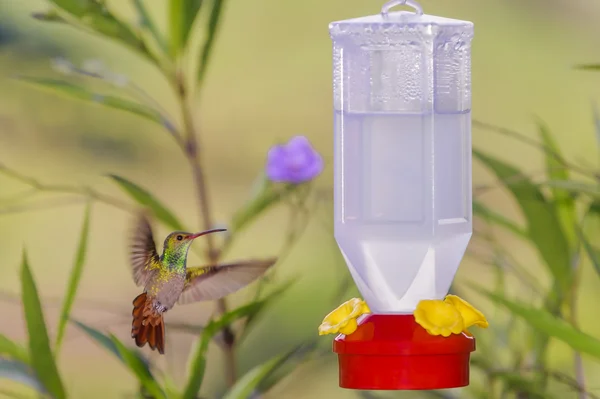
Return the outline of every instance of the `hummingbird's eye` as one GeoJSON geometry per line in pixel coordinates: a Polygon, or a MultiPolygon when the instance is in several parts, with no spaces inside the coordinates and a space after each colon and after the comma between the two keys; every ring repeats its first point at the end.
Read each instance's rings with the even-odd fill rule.
{"type": "Polygon", "coordinates": [[[180,241],[184,238],[183,237],[182,235],[179,235],[175,238],[178,238],[176,239],[180,241]]]}

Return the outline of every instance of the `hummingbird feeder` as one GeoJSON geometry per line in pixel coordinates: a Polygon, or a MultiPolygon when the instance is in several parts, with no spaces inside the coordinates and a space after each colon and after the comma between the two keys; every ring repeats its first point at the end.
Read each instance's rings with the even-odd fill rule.
{"type": "Polygon", "coordinates": [[[420,301],[435,300],[439,302],[447,295],[472,234],[471,133],[471,44],[474,23],[423,14],[421,7],[412,0],[386,2],[380,14],[330,23],[329,27],[333,45],[333,77],[335,132],[335,168],[334,177],[335,237],[352,276],[371,312],[357,318],[357,329],[348,335],[341,333],[334,339],[333,348],[339,359],[339,385],[344,388],[367,390],[424,390],[462,387],[469,384],[469,358],[475,347],[475,338],[465,330],[445,336],[430,333],[414,318],[420,301]],[[409,5],[414,11],[389,12],[396,5],[409,5]]]}

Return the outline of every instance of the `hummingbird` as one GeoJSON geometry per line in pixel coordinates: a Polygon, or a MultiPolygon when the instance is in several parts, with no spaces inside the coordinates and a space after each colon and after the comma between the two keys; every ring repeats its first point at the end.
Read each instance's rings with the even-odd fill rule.
{"type": "Polygon", "coordinates": [[[165,350],[165,337],[164,314],[177,304],[185,304],[200,301],[217,300],[246,286],[262,275],[276,262],[277,258],[271,258],[263,260],[250,260],[197,267],[187,267],[187,255],[192,243],[196,238],[209,234],[226,231],[226,229],[214,229],[193,233],[178,231],[170,233],[164,241],[162,254],[158,255],[149,219],[145,213],[141,213],[136,222],[130,246],[130,264],[132,268],[134,282],[138,287],[143,286],[143,292],[134,299],[132,314],[133,318],[131,334],[137,346],[141,348],[147,343],[151,349],[163,354],[165,350]]]}

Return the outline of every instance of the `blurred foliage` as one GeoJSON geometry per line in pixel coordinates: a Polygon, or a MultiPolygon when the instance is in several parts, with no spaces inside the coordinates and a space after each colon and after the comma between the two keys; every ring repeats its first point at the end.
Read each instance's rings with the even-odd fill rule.
{"type": "MultiPolygon", "coordinates": [[[[77,67],[65,59],[56,60],[54,66],[61,73],[102,81],[119,89],[134,88],[146,103],[96,92],[65,80],[18,76],[20,81],[57,93],[110,108],[125,111],[158,123],[173,138],[192,169],[202,223],[206,230],[212,228],[213,219],[196,130],[189,105],[191,94],[205,73],[217,34],[223,1],[170,1],[169,37],[164,37],[154,24],[142,1],[134,1],[140,27],[131,26],[111,11],[105,2],[96,0],[52,0],[53,7],[47,12],[32,14],[39,21],[69,25],[110,38],[139,53],[158,68],[179,99],[181,124],[167,116],[158,102],[123,76],[113,74],[94,64],[77,67]],[[184,67],[184,56],[192,51],[188,40],[202,8],[209,16],[206,26],[206,37],[199,52],[200,62],[195,79],[189,79],[184,67]],[[161,49],[158,53],[153,52],[154,47],[161,49]]],[[[201,389],[206,368],[208,345],[220,336],[220,344],[229,360],[224,371],[229,377],[230,388],[224,395],[228,398],[243,398],[274,386],[283,376],[274,372],[288,363],[299,364],[306,356],[297,356],[301,348],[311,354],[316,348],[312,340],[261,363],[239,378],[236,372],[236,345],[256,317],[282,292],[292,285],[284,284],[263,298],[260,287],[252,302],[229,311],[225,298],[218,301],[216,317],[203,326],[195,326],[200,332],[195,350],[191,353],[188,380],[182,390],[175,388],[167,375],[161,380],[153,370],[153,365],[139,353],[111,334],[107,334],[79,321],[72,320],[74,324],[98,344],[120,360],[138,381],[142,397],[196,399],[201,389]],[[232,326],[237,321],[246,321],[237,332],[232,326]]],[[[27,383],[41,395],[58,399],[69,397],[56,362],[84,268],[90,227],[91,205],[87,205],[75,260],[60,316],[55,346],[51,347],[37,288],[25,252],[22,264],[22,300],[29,338],[28,351],[3,335],[0,355],[6,358],[0,376],[27,383]]],[[[287,203],[294,212],[304,209],[306,201],[312,192],[310,183],[270,183],[261,172],[260,184],[238,211],[234,213],[225,243],[220,248],[209,237],[205,256],[207,262],[218,264],[238,233],[278,204],[287,203]]],[[[172,211],[147,190],[123,177],[110,173],[109,178],[116,183],[131,200],[150,211],[155,218],[173,230],[186,229],[172,211]]],[[[30,186],[37,192],[70,193],[85,197],[89,201],[104,202],[130,213],[135,207],[90,188],[45,185],[4,165],[0,165],[0,172],[30,186]]],[[[291,225],[286,246],[280,252],[280,256],[295,242],[301,232],[297,225],[291,225]]]]}
{"type": "MultiPolygon", "coordinates": [[[[493,172],[518,205],[525,221],[524,228],[487,208],[476,200],[473,213],[488,224],[497,226],[532,245],[547,268],[551,283],[547,290],[531,285],[529,289],[536,293],[534,301],[542,305],[532,305],[511,298],[504,283],[508,268],[515,270],[526,287],[529,283],[521,277],[529,274],[510,259],[506,259],[504,250],[493,240],[489,240],[493,247],[492,264],[498,269],[498,287],[492,291],[473,283],[470,287],[512,315],[507,324],[493,329],[500,336],[487,339],[504,339],[512,353],[507,364],[498,365],[490,361],[495,356],[488,352],[492,347],[486,345],[474,355],[473,366],[482,370],[488,381],[485,398],[505,397],[511,393],[517,398],[555,398],[555,388],[548,384],[549,379],[567,386],[581,398],[596,397],[586,383],[581,354],[600,359],[600,340],[580,330],[577,315],[577,300],[580,291],[582,260],[587,255],[597,271],[598,253],[585,236],[584,226],[588,217],[597,211],[597,198],[588,199],[585,195],[598,186],[598,172],[570,162],[564,158],[551,133],[543,121],[537,120],[541,143],[526,141],[544,152],[546,167],[546,180],[535,182],[517,167],[474,149],[475,157],[493,172]],[[548,367],[548,350],[551,339],[558,339],[573,349],[575,378],[548,367]],[[523,337],[508,332],[517,318],[524,324],[529,338],[527,345],[522,344],[523,337]],[[590,184],[570,178],[573,171],[597,182],[590,184]]],[[[494,130],[524,140],[519,134],[475,120],[475,125],[494,130]]],[[[583,68],[595,70],[593,66],[583,68]]]]}
{"type": "MultiPolygon", "coordinates": [[[[489,188],[476,188],[474,202],[476,224],[475,239],[486,242],[483,256],[472,250],[469,255],[492,267],[495,279],[490,289],[480,283],[456,287],[452,290],[470,289],[471,296],[492,302],[495,313],[490,330],[477,334],[478,348],[472,359],[472,385],[458,392],[391,393],[361,392],[364,398],[418,397],[447,398],[596,398],[595,378],[585,379],[582,356],[600,360],[600,340],[580,328],[577,315],[584,260],[588,259],[600,279],[600,248],[593,243],[597,227],[591,222],[600,215],[600,170],[583,166],[565,158],[549,125],[536,118],[540,141],[533,141],[518,132],[477,120],[473,121],[476,128],[502,134],[525,146],[535,147],[543,154],[546,171],[542,182],[522,171],[521,167],[477,149],[474,158],[491,173],[518,208],[522,223],[502,213],[479,197],[489,188]],[[504,234],[534,249],[546,271],[534,274],[500,237],[504,234]],[[554,369],[549,360],[552,342],[559,341],[571,348],[574,365],[554,369]],[[520,289],[512,289],[509,278],[515,277],[520,289]],[[530,302],[523,300],[524,293],[533,298],[530,302]]],[[[102,107],[132,114],[158,125],[175,141],[195,172],[195,183],[203,170],[190,108],[191,99],[202,90],[218,36],[225,0],[172,0],[168,2],[165,30],[153,19],[143,0],[131,1],[138,24],[132,24],[112,10],[109,2],[97,0],[52,0],[50,9],[33,15],[38,20],[106,38],[138,54],[159,71],[177,99],[181,120],[177,121],[141,85],[102,69],[78,67],[63,59],[54,68],[70,75],[68,80],[20,75],[18,81],[102,107]],[[200,45],[191,39],[195,30],[203,32],[200,45]],[[87,80],[97,83],[102,89],[87,84],[87,80]]],[[[64,296],[54,346],[51,342],[34,276],[25,251],[21,263],[21,298],[28,339],[25,345],[0,334],[0,379],[16,380],[44,396],[58,398],[70,397],[58,359],[68,321],[121,363],[139,383],[139,397],[196,398],[202,390],[208,363],[208,344],[216,343],[235,358],[237,347],[245,343],[252,324],[293,284],[285,283],[263,296],[268,277],[258,284],[255,300],[231,309],[223,302],[219,313],[206,324],[178,326],[197,335],[185,383],[179,386],[141,353],[113,335],[71,317],[86,260],[92,205],[85,211],[73,268],[64,296]]],[[[279,264],[306,226],[308,216],[322,200],[312,185],[271,184],[259,171],[255,188],[230,218],[228,239],[219,247],[208,248],[202,255],[208,262],[222,259],[232,245],[246,238],[239,233],[275,207],[288,205],[291,216],[284,247],[279,250],[279,264]]],[[[0,164],[0,172],[33,189],[25,192],[25,198],[44,193],[73,195],[89,203],[98,202],[129,212],[138,204],[149,208],[156,219],[171,229],[185,228],[177,215],[148,189],[114,173],[107,177],[128,196],[129,202],[89,187],[47,184],[0,164]]],[[[305,363],[317,368],[329,349],[319,346],[315,340],[309,340],[253,365],[240,377],[228,362],[226,372],[236,374],[220,397],[231,398],[259,397],[272,390],[278,392],[290,371],[305,363]]],[[[34,207],[20,204],[23,195],[12,201],[3,201],[0,213],[14,212],[14,202],[19,209],[30,210],[34,207]]],[[[349,281],[346,274],[331,304],[335,306],[348,289],[349,281]]],[[[0,32],[0,44],[17,39],[12,30],[4,26],[0,32]]],[[[600,71],[600,64],[587,64],[576,67],[583,71],[600,71]]],[[[211,212],[202,215],[202,224],[212,224],[211,212]]],[[[597,136],[600,141],[600,119],[594,109],[597,136]]],[[[20,397],[0,387],[0,395],[20,397]]],[[[199,208],[208,203],[198,191],[199,208]]]]}

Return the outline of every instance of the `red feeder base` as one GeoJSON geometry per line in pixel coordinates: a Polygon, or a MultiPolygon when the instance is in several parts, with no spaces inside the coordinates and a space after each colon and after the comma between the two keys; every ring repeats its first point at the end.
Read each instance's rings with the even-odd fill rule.
{"type": "Polygon", "coordinates": [[[339,364],[339,385],[343,388],[365,390],[423,390],[457,388],[469,385],[469,367],[470,353],[475,350],[475,338],[464,333],[447,337],[429,335],[415,320],[413,315],[385,315],[369,314],[359,321],[357,331],[347,336],[341,334],[336,337],[333,344],[333,351],[338,354],[339,364]]]}

